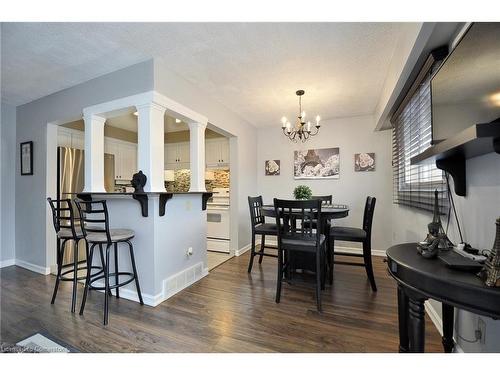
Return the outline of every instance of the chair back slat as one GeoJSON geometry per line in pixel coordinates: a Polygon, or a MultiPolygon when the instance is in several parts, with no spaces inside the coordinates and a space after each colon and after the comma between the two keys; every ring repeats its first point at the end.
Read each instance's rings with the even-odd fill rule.
{"type": "Polygon", "coordinates": [[[321,222],[321,200],[282,200],[274,198],[274,205],[276,216],[276,222],[278,229],[278,241],[280,246],[282,239],[297,239],[302,240],[315,241],[319,244],[321,234],[319,230],[314,230],[313,221],[321,222]]]}
{"type": "Polygon", "coordinates": [[[75,229],[75,224],[79,218],[75,217],[73,205],[71,199],[66,199],[56,200],[47,197],[47,200],[51,209],[54,228],[57,234],[61,229],[70,229],[73,237],[74,238],[78,237],[75,229]]]}
{"type": "Polygon", "coordinates": [[[109,217],[106,200],[75,200],[76,205],[80,214],[80,220],[82,232],[85,238],[90,233],[106,233],[107,244],[111,244],[111,236],[109,228],[109,217]]]}
{"type": "Polygon", "coordinates": [[[321,201],[323,205],[332,205],[333,203],[333,199],[332,195],[325,195],[321,196],[311,196],[311,200],[319,200],[321,201]]]}
{"type": "Polygon", "coordinates": [[[367,238],[371,237],[372,224],[373,220],[376,198],[374,197],[368,196],[366,200],[363,218],[363,229],[367,234],[367,238]]]}
{"type": "Polygon", "coordinates": [[[252,229],[254,229],[256,225],[262,224],[266,221],[265,220],[262,210],[263,202],[262,196],[252,197],[249,196],[248,199],[250,213],[252,229]]]}

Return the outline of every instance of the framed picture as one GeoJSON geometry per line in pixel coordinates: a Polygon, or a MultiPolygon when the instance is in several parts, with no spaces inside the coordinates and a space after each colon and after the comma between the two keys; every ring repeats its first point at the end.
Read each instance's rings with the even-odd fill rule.
{"type": "Polygon", "coordinates": [[[360,172],[375,171],[375,153],[357,153],[355,154],[354,155],[354,169],[356,172],[360,172]]]}
{"type": "Polygon", "coordinates": [[[300,151],[294,151],[294,179],[339,179],[340,164],[339,153],[339,147],[334,148],[314,149],[300,151]]]}
{"type": "Polygon", "coordinates": [[[30,141],[28,142],[24,142],[20,144],[20,151],[21,171],[21,175],[33,175],[33,143],[34,142],[30,141]]]}
{"type": "Polygon", "coordinates": [[[265,163],[265,175],[268,176],[275,176],[280,175],[280,160],[266,160],[265,163]]]}

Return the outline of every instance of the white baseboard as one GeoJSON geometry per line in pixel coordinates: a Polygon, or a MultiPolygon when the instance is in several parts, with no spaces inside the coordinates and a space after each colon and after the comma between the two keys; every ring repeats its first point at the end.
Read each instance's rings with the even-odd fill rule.
{"type": "Polygon", "coordinates": [[[243,247],[240,249],[236,250],[234,255],[237,256],[239,256],[243,254],[251,248],[251,244],[247,244],[247,245],[243,247]]]}
{"type": "MultiPolygon", "coordinates": [[[[424,304],[426,312],[437,329],[438,331],[441,336],[443,335],[442,324],[442,319],[438,313],[429,301],[427,300],[424,304]]],[[[454,352],[460,353],[464,353],[463,349],[458,345],[455,336],[454,338],[455,344],[454,348],[454,352]]]]}
{"type": "MultiPolygon", "coordinates": [[[[335,249],[343,252],[355,254],[362,254],[362,249],[358,248],[341,246],[335,246],[335,249]]],[[[249,244],[236,251],[235,252],[235,256],[240,256],[251,248],[251,244],[249,244]]],[[[386,251],[384,250],[380,250],[372,249],[372,255],[375,256],[385,257],[386,255],[386,251]]],[[[266,244],[269,245],[277,246],[277,241],[275,240],[267,240],[266,238],[266,244]]],[[[258,245],[260,244],[260,239],[255,243],[258,245]]]]}
{"type": "Polygon", "coordinates": [[[15,265],[15,259],[7,259],[9,260],[0,261],[0,268],[2,268],[15,265]]]}
{"type": "Polygon", "coordinates": [[[15,259],[15,265],[43,275],[49,275],[50,273],[50,267],[44,267],[18,259],[15,259]]]}

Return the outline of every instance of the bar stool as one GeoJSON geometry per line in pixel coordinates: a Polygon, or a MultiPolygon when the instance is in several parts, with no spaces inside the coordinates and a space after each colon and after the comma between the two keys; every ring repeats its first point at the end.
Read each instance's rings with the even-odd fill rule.
{"type": "Polygon", "coordinates": [[[85,283],[85,287],[80,312],[81,316],[84,311],[87,295],[89,289],[100,290],[104,290],[104,325],[108,325],[109,297],[112,289],[116,289],[116,297],[119,298],[119,288],[135,281],[140,304],[144,305],[141,293],[136,267],[132,243],[130,241],[135,235],[133,231],[128,229],[110,229],[107,205],[105,200],[93,200],[87,201],[75,200],[80,215],[81,231],[88,244],[90,247],[89,256],[87,260],[88,267],[92,266],[94,249],[97,245],[101,249],[106,245],[106,252],[104,264],[104,274],[95,276],[88,274],[85,283]],[[132,268],[133,272],[119,272],[118,267],[118,244],[123,243],[128,244],[132,268]],[[114,272],[110,274],[110,250],[114,246],[114,272]],[[104,279],[104,287],[92,285],[97,281],[104,279]],[[119,276],[130,276],[127,280],[120,282],[119,276]],[[114,276],[115,284],[109,285],[109,278],[114,276]]]}
{"type": "MultiPolygon", "coordinates": [[[[86,279],[87,275],[78,277],[78,271],[86,270],[89,275],[88,269],[97,269],[98,271],[91,276],[97,276],[105,271],[102,267],[94,266],[90,268],[87,267],[87,260],[79,261],[79,241],[84,238],[83,234],[79,226],[74,225],[79,219],[74,217],[73,207],[71,199],[54,200],[49,197],[47,200],[51,208],[54,228],[57,236],[57,272],[56,281],[51,301],[51,304],[54,304],[57,294],[60,281],[69,281],[73,282],[71,313],[75,311],[77,288],[77,282],[86,279]],[[73,263],[63,264],[64,253],[66,249],[66,244],[69,240],[74,242],[73,263]],[[68,273],[73,273],[72,277],[65,277],[68,273]]],[[[88,248],[86,245],[86,255],[88,258],[88,248]]],[[[101,259],[103,259],[103,254],[101,251],[101,259]]]]}

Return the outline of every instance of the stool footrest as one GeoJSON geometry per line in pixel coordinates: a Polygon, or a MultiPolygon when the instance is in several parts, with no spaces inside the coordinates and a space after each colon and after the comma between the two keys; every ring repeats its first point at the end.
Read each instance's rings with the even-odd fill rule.
{"type": "MultiPolygon", "coordinates": [[[[73,281],[73,277],[62,277],[65,275],[76,272],[76,271],[72,268],[61,273],[59,280],[64,281],[73,281]]],[[[91,274],[91,277],[95,277],[104,272],[104,271],[101,267],[97,266],[92,266],[91,269],[98,269],[99,271],[93,274],[91,274]]],[[[78,281],[85,280],[87,276],[81,276],[76,278],[78,281]]],[[[78,266],[77,271],[85,270],[89,269],[85,266],[83,267],[79,267],[78,266]]]]}
{"type": "MultiPolygon", "coordinates": [[[[133,273],[129,272],[120,272],[116,273],[109,273],[107,278],[117,276],[115,275],[122,276],[130,276],[130,279],[127,280],[123,282],[117,284],[109,285],[109,289],[115,289],[126,285],[130,283],[135,280],[135,277],[133,273]]],[[[90,280],[89,287],[89,289],[98,290],[105,290],[105,286],[99,287],[101,286],[94,286],[93,283],[99,280],[105,279],[105,275],[101,275],[90,280]]]]}

